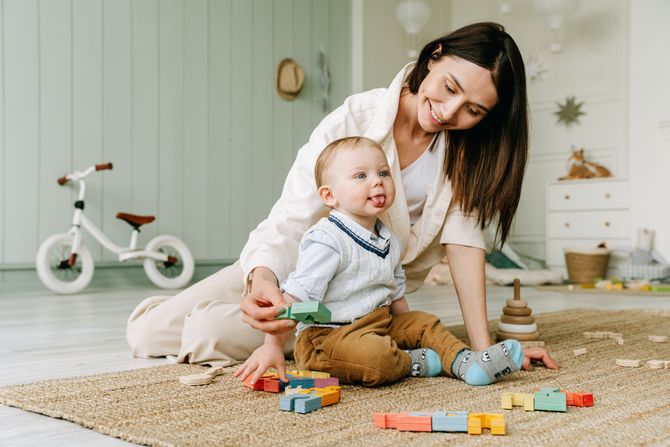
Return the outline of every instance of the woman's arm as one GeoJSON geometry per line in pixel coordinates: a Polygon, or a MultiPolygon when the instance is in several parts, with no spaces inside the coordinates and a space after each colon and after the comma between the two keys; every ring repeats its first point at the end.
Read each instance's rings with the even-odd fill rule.
{"type": "Polygon", "coordinates": [[[491,345],[491,341],[487,323],[485,275],[485,251],[479,248],[453,244],[446,244],[446,251],[450,269],[456,290],[466,329],[473,350],[482,350],[491,345]]]}

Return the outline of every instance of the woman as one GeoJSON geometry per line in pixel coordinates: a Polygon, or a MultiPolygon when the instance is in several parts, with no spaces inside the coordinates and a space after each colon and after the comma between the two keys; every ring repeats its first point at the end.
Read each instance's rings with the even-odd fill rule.
{"type": "MultiPolygon", "coordinates": [[[[279,333],[293,330],[291,321],[273,319],[283,305],[278,285],[295,266],[299,242],[305,230],[327,213],[316,192],[313,169],[317,156],[328,143],[344,136],[363,135],[382,144],[396,183],[396,202],[381,219],[404,244],[403,264],[407,277],[407,293],[418,289],[431,268],[444,257],[445,248],[471,346],[477,351],[491,345],[486,316],[483,228],[494,222],[498,242],[505,243],[518,205],[527,155],[528,137],[526,88],[523,62],[517,46],[501,25],[481,22],[460,29],[426,44],[416,63],[406,66],[396,77],[388,89],[377,89],[351,96],[320,123],[296,157],[280,197],[268,216],[250,235],[239,261],[173,297],[159,296],[145,299],[129,317],[127,339],[137,357],[176,356],[179,362],[233,364],[248,357],[263,341],[263,332],[279,333]]],[[[558,367],[542,347],[525,350],[524,367],[530,367],[530,359],[540,359],[550,368],[558,367]]],[[[292,350],[293,341],[286,344],[287,354],[292,350]]]]}

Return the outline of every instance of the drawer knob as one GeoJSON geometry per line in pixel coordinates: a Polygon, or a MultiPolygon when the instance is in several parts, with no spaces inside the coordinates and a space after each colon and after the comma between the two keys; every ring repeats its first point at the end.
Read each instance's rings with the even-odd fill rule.
{"type": "Polygon", "coordinates": [[[565,228],[570,228],[570,224],[569,222],[565,222],[564,224],[565,228]]]}
{"type": "Polygon", "coordinates": [[[610,227],[610,222],[607,221],[603,224],[607,227],[610,227]]]}
{"type": "Polygon", "coordinates": [[[564,198],[566,199],[564,200],[568,200],[570,199],[570,195],[569,194],[565,194],[564,198]]]}
{"type": "Polygon", "coordinates": [[[611,194],[609,193],[605,193],[605,198],[607,199],[611,198],[611,194]]]}

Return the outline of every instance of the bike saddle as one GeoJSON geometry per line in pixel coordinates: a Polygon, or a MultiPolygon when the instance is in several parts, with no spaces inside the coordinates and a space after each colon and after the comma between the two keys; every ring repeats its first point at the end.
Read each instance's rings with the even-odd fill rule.
{"type": "Polygon", "coordinates": [[[155,216],[141,216],[120,212],[115,216],[119,219],[123,220],[133,227],[139,229],[142,225],[150,223],[155,220],[155,216]]]}

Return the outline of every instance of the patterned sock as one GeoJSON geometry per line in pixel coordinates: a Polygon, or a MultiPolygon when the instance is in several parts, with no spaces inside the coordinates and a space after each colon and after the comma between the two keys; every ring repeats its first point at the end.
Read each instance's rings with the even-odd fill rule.
{"type": "Polygon", "coordinates": [[[520,344],[517,340],[509,339],[491,346],[483,351],[472,351],[466,348],[460,352],[452,365],[452,371],[455,376],[460,378],[470,385],[488,385],[498,381],[504,376],[520,369],[523,361],[523,350],[520,344]]]}
{"type": "Polygon", "coordinates": [[[439,375],[442,371],[441,361],[439,355],[434,350],[426,348],[421,348],[419,349],[404,351],[409,354],[412,362],[408,376],[419,377],[417,376],[426,377],[433,377],[439,375]]]}

